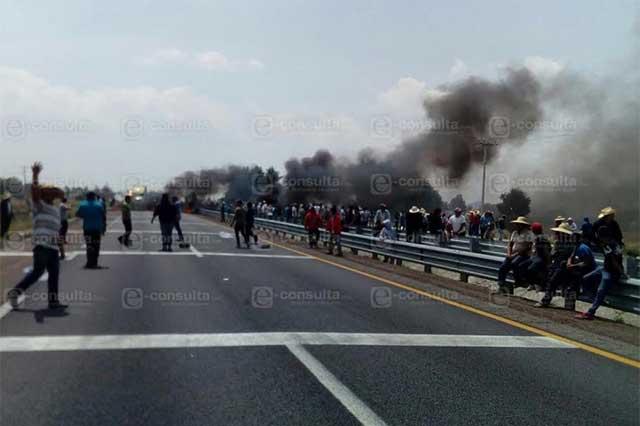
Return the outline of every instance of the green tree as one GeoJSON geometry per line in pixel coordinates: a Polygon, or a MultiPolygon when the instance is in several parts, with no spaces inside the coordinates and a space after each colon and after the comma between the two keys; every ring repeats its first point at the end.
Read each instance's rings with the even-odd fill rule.
{"type": "Polygon", "coordinates": [[[514,187],[511,191],[501,194],[500,197],[501,202],[497,206],[499,212],[505,215],[509,218],[513,218],[519,216],[527,216],[530,212],[530,206],[531,200],[524,191],[514,187]]]}

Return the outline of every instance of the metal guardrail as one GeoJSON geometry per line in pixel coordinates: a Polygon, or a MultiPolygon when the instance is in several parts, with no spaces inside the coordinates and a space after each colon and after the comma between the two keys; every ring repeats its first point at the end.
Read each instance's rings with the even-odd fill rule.
{"type": "MultiPolygon", "coordinates": [[[[472,252],[469,248],[459,249],[451,245],[444,247],[428,244],[416,244],[393,240],[381,240],[370,235],[357,234],[349,232],[343,232],[341,238],[343,247],[352,249],[390,258],[396,261],[406,261],[424,265],[425,271],[429,272],[432,267],[458,273],[461,281],[468,282],[469,276],[495,280],[497,276],[498,270],[504,259],[504,254],[472,252]]],[[[640,314],[640,279],[630,278],[611,289],[605,300],[605,305],[622,311],[640,314]]],[[[255,224],[257,228],[302,238],[306,238],[308,234],[302,225],[256,217],[255,224]]],[[[219,217],[219,211],[200,209],[201,214],[219,217]]],[[[327,241],[329,237],[327,230],[320,229],[321,241],[327,241]]],[[[226,216],[232,218],[232,213],[226,216]]],[[[583,298],[579,300],[590,301],[583,298]]]]}

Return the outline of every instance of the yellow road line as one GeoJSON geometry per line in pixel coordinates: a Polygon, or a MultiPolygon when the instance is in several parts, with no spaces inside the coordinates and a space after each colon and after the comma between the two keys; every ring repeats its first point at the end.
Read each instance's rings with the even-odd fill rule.
{"type": "Polygon", "coordinates": [[[319,261],[387,284],[395,287],[410,291],[440,302],[507,324],[520,329],[525,330],[543,336],[555,339],[592,353],[620,363],[640,369],[640,361],[623,356],[568,338],[541,329],[467,305],[441,297],[413,287],[382,277],[322,258],[270,241],[273,245],[281,248],[301,255],[305,255],[319,261]]]}

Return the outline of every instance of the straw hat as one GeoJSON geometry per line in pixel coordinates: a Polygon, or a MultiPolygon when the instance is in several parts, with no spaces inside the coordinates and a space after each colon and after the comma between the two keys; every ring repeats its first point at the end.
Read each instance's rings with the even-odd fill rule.
{"type": "Polygon", "coordinates": [[[530,226],[530,224],[525,216],[519,216],[516,220],[512,220],[511,223],[517,224],[521,224],[525,225],[530,226]]]}
{"type": "Polygon", "coordinates": [[[420,208],[420,213],[424,214],[427,213],[425,208],[420,208]]]}
{"type": "Polygon", "coordinates": [[[565,222],[566,218],[563,218],[565,217],[558,215],[560,216],[558,216],[553,220],[555,221],[562,222],[560,223],[565,222]]]}
{"type": "Polygon", "coordinates": [[[11,198],[11,194],[8,192],[4,192],[2,195],[2,197],[0,199],[1,200],[3,201],[8,199],[11,198]]]}
{"type": "Polygon", "coordinates": [[[567,222],[562,222],[559,226],[552,228],[551,227],[551,231],[558,232],[570,235],[574,235],[574,231],[571,227],[567,222]]]}
{"type": "Polygon", "coordinates": [[[421,210],[416,206],[415,205],[410,208],[409,213],[417,213],[421,210]]]}
{"type": "Polygon", "coordinates": [[[598,220],[602,218],[616,213],[616,210],[609,206],[610,207],[606,207],[601,210],[598,216],[598,220]]]}

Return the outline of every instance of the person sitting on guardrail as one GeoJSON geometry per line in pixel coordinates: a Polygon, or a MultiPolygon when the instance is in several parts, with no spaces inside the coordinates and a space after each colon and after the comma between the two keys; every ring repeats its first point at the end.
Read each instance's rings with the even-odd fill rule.
{"type": "Polygon", "coordinates": [[[467,225],[465,216],[462,214],[462,210],[459,208],[455,208],[454,214],[449,217],[448,221],[451,231],[450,238],[457,237],[465,237],[467,230],[467,225]]]}
{"type": "Polygon", "coordinates": [[[334,247],[336,247],[336,256],[341,257],[343,256],[342,252],[341,243],[342,221],[340,214],[336,206],[335,205],[330,208],[330,214],[325,227],[329,234],[328,250],[328,254],[333,255],[334,247]]]}
{"type": "Polygon", "coordinates": [[[611,207],[604,207],[600,212],[598,216],[598,220],[593,224],[593,232],[598,236],[599,228],[605,226],[607,227],[612,239],[620,246],[624,248],[624,241],[622,232],[620,227],[618,223],[615,219],[616,210],[611,207]]]}
{"type": "Polygon", "coordinates": [[[603,302],[610,289],[616,285],[622,277],[624,272],[622,262],[622,248],[614,237],[610,229],[606,226],[601,226],[598,231],[597,236],[597,240],[605,256],[603,268],[599,268],[601,279],[595,292],[595,296],[592,304],[587,312],[577,314],[575,317],[579,319],[593,320],[596,312],[599,307],[603,302]]]}
{"type": "Polygon", "coordinates": [[[412,206],[406,215],[406,242],[413,242],[419,244],[421,241],[422,215],[418,207],[416,206],[412,206]]]}
{"type": "Polygon", "coordinates": [[[552,262],[546,284],[545,293],[540,302],[534,306],[544,308],[549,306],[559,287],[564,287],[565,301],[565,307],[569,309],[573,310],[575,306],[576,293],[582,278],[587,272],[592,272],[595,268],[595,260],[589,247],[581,242],[579,236],[566,221],[558,226],[550,229],[556,234],[556,239],[554,243],[552,255],[552,262]]]}
{"type": "Polygon", "coordinates": [[[509,272],[513,271],[517,283],[520,276],[520,267],[523,262],[529,259],[534,239],[534,236],[530,228],[530,224],[525,216],[521,216],[510,222],[515,225],[515,229],[512,233],[507,248],[507,254],[505,259],[498,272],[498,285],[500,293],[513,294],[513,285],[507,283],[506,279],[509,272]]]}
{"type": "Polygon", "coordinates": [[[310,248],[317,248],[320,237],[320,232],[319,230],[322,223],[322,219],[318,211],[320,207],[310,207],[307,212],[304,219],[304,226],[308,233],[308,242],[310,248]]]}
{"type": "Polygon", "coordinates": [[[547,275],[549,265],[551,261],[551,243],[548,238],[544,235],[542,223],[537,222],[531,223],[531,230],[534,235],[533,252],[533,256],[522,263],[519,269],[523,279],[530,283],[528,290],[542,291],[545,279],[547,275]]]}

